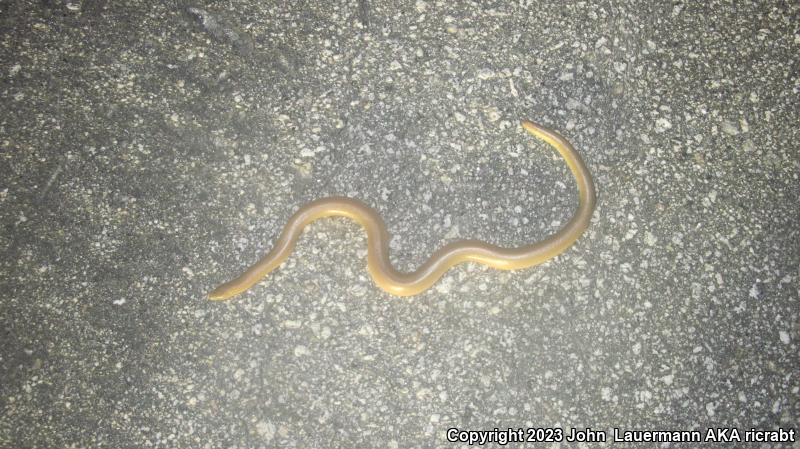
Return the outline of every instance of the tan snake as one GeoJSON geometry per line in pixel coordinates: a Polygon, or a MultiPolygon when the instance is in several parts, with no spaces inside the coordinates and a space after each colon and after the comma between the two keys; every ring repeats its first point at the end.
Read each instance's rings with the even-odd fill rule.
{"type": "Polygon", "coordinates": [[[579,155],[568,141],[556,132],[525,119],[521,124],[525,130],[554,147],[564,159],[575,177],[579,195],[579,206],[571,220],[556,233],[541,241],[517,248],[503,248],[479,240],[463,240],[450,243],[442,247],[415,271],[408,273],[400,272],[392,266],[389,256],[389,234],[383,221],[376,211],[359,200],[345,197],[331,197],[315,200],[300,208],[289,220],[271,251],[237,278],[219,286],[208,295],[211,300],[224,300],[242,293],[257,283],[266,275],[278,267],[291,253],[304,228],[310,223],[322,217],[341,216],[351,218],[366,229],[368,244],[367,267],[376,284],[389,293],[400,296],[409,296],[417,294],[429,288],[451,267],[462,262],[477,262],[497,269],[508,270],[526,268],[540,264],[562,253],[574,243],[588,226],[596,203],[596,195],[591,175],[579,155]]]}

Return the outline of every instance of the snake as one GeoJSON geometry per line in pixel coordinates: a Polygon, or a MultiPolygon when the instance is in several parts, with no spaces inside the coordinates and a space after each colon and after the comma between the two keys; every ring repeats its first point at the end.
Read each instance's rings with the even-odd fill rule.
{"type": "Polygon", "coordinates": [[[588,227],[596,204],[596,193],[592,177],[581,157],[571,144],[557,132],[546,127],[528,120],[522,120],[521,125],[524,130],[553,147],[565,161],[574,176],[577,185],[579,204],[571,219],[555,233],[539,241],[519,247],[502,247],[478,240],[461,240],[448,243],[433,253],[429,259],[412,272],[401,272],[394,268],[390,261],[389,252],[390,235],[384,222],[376,210],[359,200],[342,196],[335,196],[318,199],[305,204],[291,216],[271,250],[266,255],[236,278],[220,285],[208,294],[210,300],[225,300],[245,292],[282,264],[292,252],[305,227],[315,220],[326,217],[344,217],[354,220],[365,229],[367,236],[367,270],[378,287],[393,295],[400,296],[410,296],[418,294],[433,286],[451,267],[464,262],[473,262],[502,270],[516,270],[538,265],[561,254],[574,244],[588,227]]]}

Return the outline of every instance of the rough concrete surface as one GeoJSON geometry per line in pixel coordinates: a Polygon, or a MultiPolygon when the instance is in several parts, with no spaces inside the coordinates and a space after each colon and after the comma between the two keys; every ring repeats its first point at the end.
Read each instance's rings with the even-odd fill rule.
{"type": "Polygon", "coordinates": [[[800,4],[793,2],[344,1],[151,1],[28,0],[0,4],[0,448],[444,448],[468,446],[447,441],[447,429],[543,428],[603,430],[606,443],[511,443],[506,447],[723,447],[800,448],[798,442],[613,443],[611,430],[705,430],[715,428],[797,431],[800,414],[800,150],[800,4]],[[228,302],[208,302],[206,293],[257,260],[267,250],[292,212],[311,199],[334,194],[355,196],[378,209],[392,232],[392,260],[405,271],[416,267],[444,242],[473,237],[509,247],[544,238],[566,222],[577,204],[574,180],[556,152],[522,132],[518,119],[533,119],[557,129],[575,144],[594,175],[599,198],[591,227],[568,252],[536,268],[506,273],[470,264],[454,267],[433,289],[412,298],[394,298],[376,287],[365,270],[366,238],[357,224],[341,218],[311,224],[288,262],[245,295],[228,302]]]}

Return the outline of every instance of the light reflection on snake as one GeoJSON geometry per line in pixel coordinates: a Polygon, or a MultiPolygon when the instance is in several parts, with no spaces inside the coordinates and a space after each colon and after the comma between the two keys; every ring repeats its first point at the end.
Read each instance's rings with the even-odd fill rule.
{"type": "Polygon", "coordinates": [[[225,300],[242,293],[257,283],[266,275],[278,267],[291,253],[304,228],[310,223],[322,217],[339,216],[350,218],[362,225],[366,231],[368,244],[367,269],[377,285],[393,295],[408,296],[417,294],[429,288],[451,267],[462,262],[477,262],[497,269],[508,270],[526,268],[540,264],[562,253],[574,243],[588,226],[596,203],[596,195],[591,175],[579,155],[568,141],[556,132],[525,119],[521,124],[525,130],[555,148],[566,162],[575,178],[579,195],[579,206],[570,221],[554,234],[538,242],[515,248],[503,248],[479,240],[463,240],[450,243],[442,247],[415,271],[408,273],[400,272],[392,266],[389,256],[389,234],[383,221],[376,211],[359,200],[345,197],[331,197],[315,200],[300,208],[289,220],[271,251],[237,278],[219,286],[208,295],[211,300],[225,300]]]}

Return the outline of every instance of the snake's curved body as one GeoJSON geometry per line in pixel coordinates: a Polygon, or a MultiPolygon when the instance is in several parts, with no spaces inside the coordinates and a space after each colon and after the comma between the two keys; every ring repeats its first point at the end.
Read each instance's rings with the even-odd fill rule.
{"type": "Polygon", "coordinates": [[[237,278],[221,285],[209,294],[209,299],[222,300],[230,298],[247,290],[280,265],[291,253],[305,226],[320,218],[334,216],[348,217],[362,225],[366,231],[368,243],[367,268],[376,284],[389,293],[400,296],[409,296],[417,294],[431,287],[448,269],[457,264],[469,261],[504,270],[520,269],[537,265],[562,253],[574,243],[588,226],[596,203],[596,195],[591,175],[579,155],[568,141],[554,131],[529,121],[523,121],[522,125],[525,130],[554,147],[564,159],[575,177],[579,195],[579,206],[571,220],[557,232],[544,240],[516,248],[503,248],[482,241],[472,240],[462,240],[448,244],[438,250],[415,271],[408,273],[400,272],[392,266],[389,256],[389,234],[383,221],[376,211],[360,201],[345,197],[330,197],[313,201],[300,208],[289,220],[271,251],[237,278]]]}

